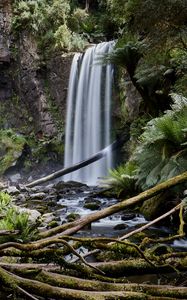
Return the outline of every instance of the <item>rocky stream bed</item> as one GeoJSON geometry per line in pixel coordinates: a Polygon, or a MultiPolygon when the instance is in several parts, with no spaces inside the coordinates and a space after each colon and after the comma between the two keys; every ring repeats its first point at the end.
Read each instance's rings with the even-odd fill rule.
{"type": "MultiPolygon", "coordinates": [[[[39,232],[43,232],[57,226],[72,222],[90,214],[115,204],[119,201],[119,199],[103,197],[102,193],[103,188],[92,186],[91,187],[81,183],[72,181],[68,182],[59,181],[55,183],[46,185],[29,188],[22,184],[12,185],[10,186],[2,185],[2,190],[8,193],[12,196],[13,202],[20,213],[25,212],[29,214],[30,223],[37,223],[39,232]]],[[[96,238],[101,237],[118,238],[149,222],[144,217],[134,210],[128,209],[123,211],[99,220],[90,224],[75,234],[78,237],[89,237],[96,238]]],[[[162,238],[175,234],[176,228],[173,228],[166,223],[161,223],[161,224],[149,227],[144,233],[141,233],[141,238],[148,236],[153,239],[162,238]]],[[[132,276],[128,276],[128,281],[142,283],[146,282],[158,284],[159,283],[167,282],[168,277],[152,273],[139,276],[136,274],[132,276]]],[[[167,247],[171,247],[174,251],[185,251],[187,245],[187,241],[184,237],[183,239],[177,239],[167,243],[167,246],[163,245],[159,248],[162,254],[168,251],[167,247]]],[[[77,249],[78,253],[85,255],[88,251],[88,248],[82,246],[77,249]]],[[[76,261],[76,255],[70,254],[65,257],[68,262],[72,262],[76,261]]],[[[96,261],[94,257],[91,254],[87,261],[95,262],[96,261]]],[[[170,280],[174,280],[175,275],[169,275],[170,280]]],[[[134,241],[136,242],[136,237],[134,241]]]]}

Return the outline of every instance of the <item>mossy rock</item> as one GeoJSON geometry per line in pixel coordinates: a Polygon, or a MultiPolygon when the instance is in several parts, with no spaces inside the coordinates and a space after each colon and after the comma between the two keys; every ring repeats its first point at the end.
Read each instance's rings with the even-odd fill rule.
{"type": "Polygon", "coordinates": [[[66,218],[68,222],[71,222],[76,220],[80,218],[80,215],[75,213],[70,213],[69,216],[68,214],[66,218]]]}
{"type": "Polygon", "coordinates": [[[173,250],[172,247],[169,246],[164,244],[159,244],[154,246],[148,251],[149,255],[154,255],[158,256],[169,253],[172,253],[173,250]]]}
{"type": "Polygon", "coordinates": [[[84,208],[92,210],[96,210],[100,209],[100,204],[99,204],[96,202],[89,202],[91,203],[86,203],[84,204],[84,208]]]}
{"type": "Polygon", "coordinates": [[[145,201],[144,202],[141,207],[140,209],[140,213],[144,215],[144,217],[148,220],[152,220],[157,217],[163,213],[164,205],[164,203],[166,199],[167,194],[166,193],[164,194],[160,194],[149,199],[145,201]]]}
{"type": "Polygon", "coordinates": [[[1,163],[0,170],[0,175],[4,174],[6,170],[7,170],[11,167],[16,165],[18,158],[20,158],[23,152],[26,141],[24,137],[15,133],[11,130],[0,130],[0,159],[1,163]]]}
{"type": "Polygon", "coordinates": [[[55,220],[51,221],[48,225],[47,228],[54,228],[58,226],[59,225],[57,221],[55,220]]]}

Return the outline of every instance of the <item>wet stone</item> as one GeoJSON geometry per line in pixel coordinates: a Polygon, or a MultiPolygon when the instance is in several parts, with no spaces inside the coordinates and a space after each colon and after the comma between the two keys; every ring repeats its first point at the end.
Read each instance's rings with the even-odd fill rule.
{"type": "Polygon", "coordinates": [[[84,208],[92,210],[96,210],[100,209],[100,204],[99,204],[95,202],[89,202],[91,203],[86,203],[84,204],[84,208]]]}
{"type": "Polygon", "coordinates": [[[6,190],[5,188],[5,192],[9,193],[11,195],[17,195],[21,192],[14,186],[9,186],[6,190]]]}
{"type": "Polygon", "coordinates": [[[58,226],[59,225],[57,221],[55,220],[52,221],[48,224],[47,229],[54,228],[58,226]]]}
{"type": "Polygon", "coordinates": [[[31,190],[24,185],[20,184],[18,184],[17,187],[19,190],[19,191],[25,193],[23,192],[28,192],[31,190]]]}
{"type": "Polygon", "coordinates": [[[87,209],[93,210],[97,210],[101,208],[101,204],[102,204],[100,200],[87,197],[84,202],[85,202],[83,207],[87,209]]]}
{"type": "Polygon", "coordinates": [[[62,192],[63,190],[63,193],[71,193],[73,190],[74,194],[76,192],[81,192],[89,188],[88,187],[86,184],[85,184],[78,182],[72,181],[66,182],[60,181],[62,182],[58,182],[55,186],[54,184],[54,187],[57,191],[62,192]]]}
{"type": "Polygon", "coordinates": [[[131,220],[135,218],[136,217],[136,213],[125,213],[122,217],[121,215],[121,219],[124,221],[131,220]]]}
{"type": "Polygon", "coordinates": [[[40,193],[30,194],[30,198],[33,199],[42,199],[47,195],[45,193],[41,192],[40,193]]]}
{"type": "Polygon", "coordinates": [[[69,221],[67,222],[70,222],[74,221],[80,218],[80,215],[75,213],[71,213],[65,218],[69,221]]]}
{"type": "Polygon", "coordinates": [[[25,195],[21,193],[22,194],[19,194],[16,198],[17,201],[22,202],[26,201],[26,196],[25,195]]]}
{"type": "Polygon", "coordinates": [[[115,225],[113,229],[116,230],[123,230],[128,228],[128,225],[121,223],[123,224],[117,224],[116,227],[115,225]]]}

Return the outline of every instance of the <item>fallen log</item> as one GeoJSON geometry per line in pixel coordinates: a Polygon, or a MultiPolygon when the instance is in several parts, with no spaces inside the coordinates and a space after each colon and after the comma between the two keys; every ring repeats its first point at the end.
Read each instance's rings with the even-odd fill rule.
{"type": "Polygon", "coordinates": [[[13,235],[11,236],[15,235],[18,235],[19,234],[19,230],[0,230],[0,236],[8,236],[13,235]]]}
{"type": "Polygon", "coordinates": [[[153,285],[130,283],[110,283],[91,280],[81,279],[69,276],[65,276],[63,275],[40,270],[36,272],[32,272],[32,270],[22,270],[11,268],[11,272],[17,272],[19,275],[8,272],[0,268],[0,281],[10,288],[11,286],[15,289],[20,286],[23,290],[38,296],[47,295],[56,299],[84,300],[88,299],[92,300],[129,299],[187,299],[187,287],[175,287],[168,285],[153,285]],[[26,277],[28,278],[23,278],[22,276],[26,277]],[[76,290],[74,289],[76,285],[76,290]]]}
{"type": "Polygon", "coordinates": [[[41,184],[50,180],[52,180],[64,175],[68,174],[82,168],[95,162],[106,156],[109,151],[113,151],[117,148],[121,146],[124,142],[126,140],[128,140],[128,134],[126,137],[125,135],[115,141],[110,145],[106,147],[88,159],[82,161],[70,167],[67,167],[53,173],[47,176],[41,178],[30,183],[26,184],[26,187],[33,187],[37,185],[41,184]]]}

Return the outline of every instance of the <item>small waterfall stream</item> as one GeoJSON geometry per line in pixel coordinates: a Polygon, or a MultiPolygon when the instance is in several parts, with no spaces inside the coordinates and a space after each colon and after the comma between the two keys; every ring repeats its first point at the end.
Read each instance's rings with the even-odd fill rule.
{"type": "MultiPolygon", "coordinates": [[[[112,65],[104,66],[98,63],[98,56],[111,51],[114,44],[113,42],[105,42],[89,48],[88,48],[84,54],[75,54],[72,64],[69,82],[67,104],[67,114],[65,140],[65,156],[64,167],[68,167],[88,158],[107,146],[111,143],[111,106],[112,92],[113,70],[112,65]]],[[[71,180],[85,182],[90,185],[95,185],[99,177],[107,176],[107,170],[112,167],[112,156],[111,151],[108,151],[106,157],[101,160],[63,177],[65,181],[71,180]]]]}

